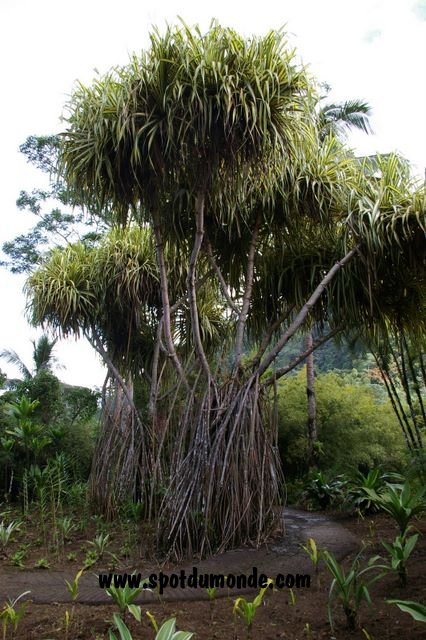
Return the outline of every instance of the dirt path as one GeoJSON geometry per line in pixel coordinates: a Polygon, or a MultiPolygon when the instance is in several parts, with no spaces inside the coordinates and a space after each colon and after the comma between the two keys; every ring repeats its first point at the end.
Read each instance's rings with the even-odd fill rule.
{"type": "MultiPolygon", "coordinates": [[[[299,546],[310,537],[314,538],[320,548],[326,548],[331,551],[340,559],[358,547],[357,539],[340,523],[325,515],[287,508],[283,513],[285,535],[273,544],[258,549],[244,548],[226,552],[201,562],[187,563],[177,568],[163,569],[165,574],[179,573],[182,568],[188,575],[195,566],[199,573],[209,573],[229,575],[250,574],[255,566],[260,573],[273,578],[278,574],[312,574],[312,563],[299,546]]],[[[76,573],[52,571],[26,570],[22,571],[0,572],[0,604],[8,598],[14,598],[26,590],[32,591],[28,596],[34,603],[43,603],[70,602],[70,597],[65,585],[65,580],[72,581],[76,573]]],[[[88,571],[80,580],[78,602],[88,604],[110,604],[112,599],[99,586],[97,574],[88,571]]],[[[164,601],[203,600],[208,597],[203,589],[166,588],[162,597],[164,601]]],[[[145,603],[158,602],[158,594],[146,591],[140,596],[140,601],[145,603]]],[[[148,575],[153,572],[159,572],[159,567],[144,568],[143,575],[148,575]]],[[[248,588],[237,592],[241,594],[252,590],[248,588]]],[[[223,595],[227,595],[230,591],[224,588],[223,595]]]]}

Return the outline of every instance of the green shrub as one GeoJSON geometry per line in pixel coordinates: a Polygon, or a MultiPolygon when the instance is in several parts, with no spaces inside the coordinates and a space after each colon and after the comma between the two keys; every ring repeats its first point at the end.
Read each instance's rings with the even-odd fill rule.
{"type": "Polygon", "coordinates": [[[302,495],[302,500],[307,503],[309,507],[322,509],[326,509],[343,502],[345,494],[346,481],[342,475],[337,476],[328,480],[320,470],[309,478],[305,485],[302,495]]]}
{"type": "Polygon", "coordinates": [[[335,597],[341,602],[347,621],[348,628],[352,630],[356,629],[358,625],[359,608],[364,600],[371,606],[371,601],[368,586],[377,579],[377,576],[366,582],[364,575],[375,567],[371,565],[361,569],[359,560],[361,552],[357,555],[349,569],[346,572],[343,565],[339,563],[333,554],[326,549],[323,553],[325,564],[332,577],[328,600],[328,614],[331,630],[334,631],[332,612],[332,604],[335,597]]]}
{"type": "Polygon", "coordinates": [[[384,486],[386,478],[379,469],[373,469],[364,475],[361,471],[357,471],[354,476],[349,482],[347,501],[349,505],[364,514],[371,513],[379,510],[378,506],[369,493],[370,489],[378,493],[384,486]]]}
{"type": "Polygon", "coordinates": [[[376,556],[370,560],[371,565],[379,569],[383,569],[385,573],[390,572],[396,573],[399,578],[400,586],[405,588],[407,583],[407,569],[406,564],[418,540],[419,534],[415,534],[409,537],[398,535],[392,543],[388,543],[382,542],[382,544],[389,554],[389,558],[384,560],[385,564],[377,565],[376,562],[384,559],[380,556],[376,556]]]}
{"type": "Polygon", "coordinates": [[[399,527],[401,536],[404,537],[409,527],[410,521],[415,517],[426,512],[426,488],[423,487],[419,490],[414,490],[407,480],[403,485],[399,484],[392,485],[388,483],[380,493],[376,493],[373,489],[368,489],[368,492],[375,504],[394,518],[399,527]]]}
{"type": "MultiPolygon", "coordinates": [[[[320,374],[316,380],[317,416],[317,425],[320,448],[318,459],[318,467],[332,475],[361,469],[367,471],[385,463],[387,468],[401,468],[404,458],[405,446],[399,425],[388,400],[378,393],[375,385],[356,380],[350,375],[334,373],[320,374]]],[[[296,375],[280,380],[278,394],[279,438],[279,446],[285,469],[288,478],[302,477],[307,471],[307,425],[306,372],[304,368],[296,375]]]]}

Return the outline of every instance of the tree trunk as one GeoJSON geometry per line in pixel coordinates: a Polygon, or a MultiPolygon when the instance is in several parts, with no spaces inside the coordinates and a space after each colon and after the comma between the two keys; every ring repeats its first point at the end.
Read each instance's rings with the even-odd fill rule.
{"type": "MultiPolygon", "coordinates": [[[[309,467],[315,464],[315,445],[317,441],[317,422],[316,407],[315,384],[315,378],[314,357],[313,351],[306,357],[306,387],[307,399],[308,419],[307,423],[308,437],[308,465],[309,467]]],[[[305,350],[310,350],[313,345],[312,331],[305,334],[304,343],[305,350]]]]}

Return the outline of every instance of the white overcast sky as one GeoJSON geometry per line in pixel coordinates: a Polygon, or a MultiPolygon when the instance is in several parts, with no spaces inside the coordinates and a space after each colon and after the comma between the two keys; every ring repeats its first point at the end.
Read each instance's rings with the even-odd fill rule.
{"type": "MultiPolygon", "coordinates": [[[[27,229],[34,222],[25,214],[17,211],[15,201],[21,189],[30,190],[43,184],[39,174],[27,165],[18,148],[30,134],[52,134],[61,130],[60,114],[76,79],[89,82],[97,68],[101,73],[114,65],[127,63],[129,54],[147,46],[150,28],[176,22],[179,15],[189,24],[197,23],[205,29],[213,17],[226,26],[231,26],[245,35],[258,34],[286,25],[291,41],[316,77],[333,87],[332,99],[363,98],[374,108],[371,123],[375,132],[374,136],[352,135],[350,142],[360,155],[397,150],[410,160],[417,174],[422,176],[426,163],[426,70],[426,0],[265,0],[258,2],[220,0],[204,4],[189,0],[168,0],[145,2],[138,0],[0,0],[0,40],[1,80],[0,121],[1,133],[0,244],[27,229]]],[[[24,317],[23,277],[12,275],[0,268],[0,349],[15,349],[29,365],[32,349],[30,341],[41,333],[28,325],[24,317]]],[[[60,344],[56,354],[66,368],[57,372],[61,379],[72,384],[102,385],[103,370],[89,346],[70,340],[60,344]]],[[[18,372],[1,361],[0,368],[12,376],[18,372]]]]}

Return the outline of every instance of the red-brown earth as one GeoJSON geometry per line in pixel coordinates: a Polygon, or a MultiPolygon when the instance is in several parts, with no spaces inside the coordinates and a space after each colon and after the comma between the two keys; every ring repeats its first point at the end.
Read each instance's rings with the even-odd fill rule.
{"type": "MultiPolygon", "coordinates": [[[[389,575],[369,587],[373,606],[361,605],[359,628],[355,631],[348,630],[341,605],[337,602],[333,605],[334,631],[330,629],[327,613],[328,592],[331,580],[323,566],[320,572],[320,587],[316,582],[311,562],[300,548],[300,543],[313,535],[321,549],[326,546],[342,557],[344,566],[348,567],[362,546],[362,564],[375,554],[387,555],[380,542],[390,542],[399,533],[391,518],[383,514],[360,517],[334,514],[332,519],[318,515],[294,511],[286,521],[286,535],[257,550],[248,548],[216,556],[201,564],[200,568],[213,573],[250,572],[253,566],[273,577],[277,573],[312,573],[312,587],[267,592],[263,605],[258,609],[251,632],[251,639],[327,640],[419,640],[425,637],[425,625],[415,621],[396,607],[385,602],[388,597],[425,602],[426,538],[426,520],[416,520],[413,525],[422,534],[408,563],[408,585],[403,589],[394,575],[389,575]]],[[[89,570],[82,580],[79,599],[73,608],[64,583],[65,576],[71,580],[82,564],[88,547],[85,541],[94,537],[96,531],[92,523],[92,530],[73,536],[60,558],[40,545],[40,529],[27,526],[14,536],[14,541],[0,558],[0,612],[7,595],[14,597],[27,589],[31,600],[14,636],[18,640],[106,640],[116,608],[115,604],[98,604],[109,599],[97,584],[96,573],[108,569],[147,572],[158,566],[148,552],[149,546],[129,537],[122,527],[119,532],[109,529],[112,541],[109,551],[119,556],[118,565],[107,555],[89,570]],[[12,565],[11,559],[22,544],[30,544],[26,550],[22,569],[12,565]],[[41,557],[48,561],[50,569],[34,569],[34,565],[41,557]],[[71,618],[67,634],[65,620],[67,610],[71,618]],[[123,559],[123,549],[130,547],[131,554],[123,559]]],[[[187,589],[166,592],[160,603],[156,594],[144,593],[140,600],[143,621],[139,624],[128,615],[126,619],[135,640],[149,640],[156,635],[144,611],[149,610],[159,623],[173,616],[177,618],[177,629],[195,632],[195,640],[244,640],[248,635],[243,621],[233,615],[233,602],[240,593],[227,593],[211,602],[206,601],[206,593],[187,589]]],[[[163,571],[170,573],[177,567],[170,564],[163,566],[163,571]]],[[[256,595],[244,593],[245,597],[250,600],[256,595]]],[[[193,563],[185,563],[185,568],[189,570],[193,563]]]]}

